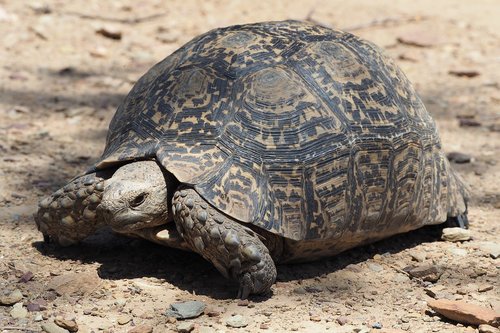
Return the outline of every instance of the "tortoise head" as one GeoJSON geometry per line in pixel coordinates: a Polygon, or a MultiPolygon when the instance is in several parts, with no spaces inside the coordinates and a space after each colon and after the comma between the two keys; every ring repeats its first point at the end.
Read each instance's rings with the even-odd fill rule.
{"type": "MultiPolygon", "coordinates": [[[[168,178],[164,173],[158,164],[154,161],[137,161],[120,167],[106,183],[101,203],[98,208],[106,223],[112,227],[112,229],[118,232],[126,233],[137,230],[156,226],[167,223],[169,213],[168,206],[169,199],[167,186],[168,178]]],[[[169,190],[173,193],[173,188],[169,190]]]]}

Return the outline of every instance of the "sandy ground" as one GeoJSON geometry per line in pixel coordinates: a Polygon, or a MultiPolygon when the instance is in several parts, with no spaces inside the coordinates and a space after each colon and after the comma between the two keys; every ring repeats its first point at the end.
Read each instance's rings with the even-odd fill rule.
{"type": "Polygon", "coordinates": [[[80,332],[127,332],[135,328],[137,332],[164,332],[180,330],[182,325],[163,314],[174,301],[197,300],[208,305],[204,315],[186,322],[200,332],[253,332],[257,331],[340,332],[397,331],[420,332],[478,332],[477,328],[446,320],[428,308],[427,303],[432,297],[466,301],[500,312],[499,261],[489,253],[488,246],[499,242],[500,195],[500,25],[497,0],[463,1],[282,1],[167,1],[16,1],[0,0],[0,297],[19,289],[22,295],[17,306],[0,305],[0,332],[37,332],[57,317],[76,320],[80,332]],[[225,281],[213,267],[198,256],[103,232],[78,246],[63,249],[44,244],[32,218],[38,200],[61,186],[96,160],[102,151],[108,123],[118,104],[143,72],[193,37],[212,28],[231,24],[281,19],[308,19],[328,26],[351,31],[382,46],[394,58],[415,85],[438,125],[446,152],[460,152],[469,156],[471,162],[454,165],[471,187],[473,195],[470,211],[472,241],[460,243],[440,242],[440,230],[425,229],[350,251],[330,259],[314,263],[280,267],[272,297],[252,298],[249,303],[235,301],[236,286],[225,281]],[[443,273],[437,281],[425,282],[409,277],[404,269],[413,265],[439,266],[443,273]],[[237,314],[249,323],[243,328],[227,327],[227,319],[237,314]],[[110,38],[96,32],[102,29],[122,35],[120,39],[110,38]]]}

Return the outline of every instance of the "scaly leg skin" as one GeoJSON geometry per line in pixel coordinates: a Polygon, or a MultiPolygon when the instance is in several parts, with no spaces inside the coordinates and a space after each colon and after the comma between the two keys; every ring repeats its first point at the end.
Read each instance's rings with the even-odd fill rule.
{"type": "Polygon", "coordinates": [[[185,188],[175,192],[172,203],[172,210],[178,231],[191,248],[213,264],[226,278],[238,279],[240,285],[238,295],[240,299],[245,299],[251,294],[261,294],[269,291],[276,278],[276,268],[268,249],[262,242],[255,232],[227,216],[220,213],[212,207],[192,189],[185,188]]]}
{"type": "Polygon", "coordinates": [[[62,188],[53,193],[52,195],[40,201],[38,210],[34,217],[39,231],[43,233],[45,242],[54,241],[63,246],[68,246],[77,243],[93,233],[103,225],[102,220],[96,214],[97,207],[101,201],[104,188],[104,183],[106,174],[101,172],[99,176],[94,173],[82,176],[74,179],[62,188]]]}

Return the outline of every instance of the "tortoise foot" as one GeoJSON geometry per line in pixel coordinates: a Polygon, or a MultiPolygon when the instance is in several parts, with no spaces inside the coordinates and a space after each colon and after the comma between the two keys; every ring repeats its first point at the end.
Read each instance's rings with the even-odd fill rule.
{"type": "Polygon", "coordinates": [[[218,212],[200,197],[195,190],[186,188],[178,191],[174,194],[172,206],[175,221],[178,231],[191,248],[213,264],[226,278],[238,279],[240,286],[237,297],[244,299],[251,294],[261,294],[269,292],[276,278],[276,268],[268,249],[255,232],[235,220],[218,212]]]}

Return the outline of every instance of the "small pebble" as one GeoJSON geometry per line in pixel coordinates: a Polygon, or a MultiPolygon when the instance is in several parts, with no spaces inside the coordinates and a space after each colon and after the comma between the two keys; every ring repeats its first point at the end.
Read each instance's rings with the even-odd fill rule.
{"type": "Polygon", "coordinates": [[[317,315],[313,315],[311,316],[310,317],[310,321],[319,322],[321,321],[321,317],[317,315]]]}
{"type": "Polygon", "coordinates": [[[204,312],[206,305],[205,303],[198,301],[188,301],[184,302],[174,303],[170,305],[170,309],[166,310],[166,315],[170,317],[174,317],[180,319],[185,319],[194,318],[200,316],[204,312]]]}
{"type": "Polygon", "coordinates": [[[369,261],[367,265],[369,269],[375,272],[379,272],[384,270],[384,268],[380,265],[376,263],[370,262],[369,261]]]}
{"type": "Polygon", "coordinates": [[[422,264],[416,267],[410,269],[408,272],[412,277],[422,279],[423,281],[434,282],[438,281],[443,272],[443,268],[440,266],[428,263],[426,264],[422,264]]]}
{"type": "Polygon", "coordinates": [[[348,323],[349,323],[349,319],[347,317],[341,316],[336,319],[336,321],[337,323],[342,326],[348,323]]]}
{"type": "Polygon", "coordinates": [[[41,325],[41,327],[44,332],[51,333],[69,333],[69,331],[56,325],[54,322],[49,322],[41,325]]]}
{"type": "Polygon", "coordinates": [[[226,320],[226,325],[230,327],[237,328],[246,327],[248,324],[248,322],[246,318],[241,315],[233,315],[233,316],[226,320]]]}
{"type": "Polygon", "coordinates": [[[122,315],[117,318],[117,323],[120,325],[125,325],[131,321],[133,319],[130,316],[126,315],[122,315]]]}
{"type": "Polygon", "coordinates": [[[11,317],[15,319],[19,319],[24,318],[28,315],[28,310],[24,307],[22,302],[21,302],[14,304],[12,309],[10,312],[11,317]]]}
{"type": "Polygon", "coordinates": [[[237,305],[240,306],[248,306],[249,304],[249,303],[248,299],[244,299],[246,300],[238,300],[237,305]]]}
{"type": "Polygon", "coordinates": [[[293,288],[293,292],[296,294],[303,295],[307,293],[307,291],[302,287],[298,287],[294,289],[293,288]]]}
{"type": "Polygon", "coordinates": [[[486,292],[494,289],[493,285],[483,285],[478,288],[478,292],[486,292]]]}
{"type": "Polygon", "coordinates": [[[176,328],[178,333],[188,333],[192,331],[195,327],[194,323],[188,322],[183,322],[179,324],[178,324],[176,328]]]}
{"type": "Polygon", "coordinates": [[[140,325],[128,331],[127,333],[152,333],[153,331],[153,327],[149,325],[145,324],[144,325],[140,325]]]}
{"type": "Polygon", "coordinates": [[[18,289],[16,289],[7,295],[4,295],[0,296],[0,305],[12,305],[19,302],[21,299],[22,301],[23,296],[20,290],[18,289]]]}
{"type": "Polygon", "coordinates": [[[453,162],[458,164],[469,163],[471,162],[471,157],[470,155],[458,152],[451,152],[447,154],[447,157],[450,162],[453,162]]]}
{"type": "Polygon", "coordinates": [[[75,320],[63,318],[61,317],[57,317],[54,319],[54,323],[60,327],[66,329],[71,332],[77,332],[78,330],[78,326],[75,320]]]}
{"type": "Polygon", "coordinates": [[[485,324],[481,324],[483,325],[479,325],[478,329],[479,333],[499,333],[500,331],[500,330],[492,326],[485,324]]]}
{"type": "Polygon", "coordinates": [[[412,259],[413,260],[419,262],[424,262],[426,258],[426,254],[421,252],[411,252],[410,255],[412,259]]]}
{"type": "Polygon", "coordinates": [[[457,227],[453,227],[455,228],[445,228],[442,230],[442,234],[441,238],[446,241],[453,242],[458,242],[467,241],[471,239],[471,235],[469,230],[457,227]]]}

